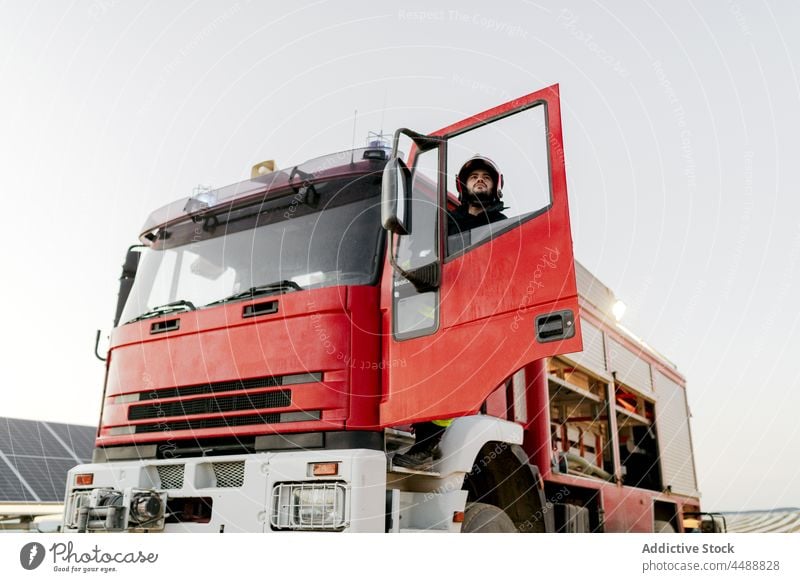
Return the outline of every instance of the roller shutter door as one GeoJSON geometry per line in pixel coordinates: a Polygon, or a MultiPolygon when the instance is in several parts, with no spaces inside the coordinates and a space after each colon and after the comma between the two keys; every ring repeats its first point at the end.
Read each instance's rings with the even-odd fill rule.
{"type": "Polygon", "coordinates": [[[655,416],[664,487],[671,486],[673,492],[690,496],[698,495],[695,473],[694,461],[685,389],[656,370],[655,375],[655,386],[657,397],[655,416]]]}
{"type": "Polygon", "coordinates": [[[590,371],[602,376],[606,376],[605,353],[603,334],[600,329],[581,318],[580,323],[584,350],[581,352],[566,354],[565,357],[577,364],[586,368],[590,371]]]}
{"type": "Polygon", "coordinates": [[[611,371],[616,372],[617,376],[617,380],[646,395],[652,396],[652,386],[650,364],[615,340],[608,338],[608,346],[611,371]]]}

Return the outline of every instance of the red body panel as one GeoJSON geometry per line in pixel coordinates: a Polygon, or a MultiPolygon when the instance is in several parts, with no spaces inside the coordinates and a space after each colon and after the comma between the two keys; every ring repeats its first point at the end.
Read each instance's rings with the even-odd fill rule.
{"type": "Polygon", "coordinates": [[[526,400],[527,408],[523,447],[533,465],[538,467],[545,478],[550,474],[552,454],[550,436],[550,418],[547,374],[544,360],[539,360],[525,367],[527,384],[526,391],[526,400]]]}
{"type": "Polygon", "coordinates": [[[606,533],[649,533],[653,531],[654,511],[654,502],[661,501],[675,505],[677,514],[682,514],[685,508],[695,512],[698,503],[697,499],[676,495],[669,495],[654,491],[605,482],[587,478],[553,473],[548,470],[545,480],[549,485],[555,485],[559,490],[572,491],[576,489],[597,490],[604,516],[602,531],[606,533]]]}
{"type": "Polygon", "coordinates": [[[653,527],[653,500],[655,496],[653,492],[637,488],[620,486],[603,486],[603,503],[605,510],[605,531],[613,533],[644,533],[651,532],[653,527]]]}
{"type": "MultiPolygon", "coordinates": [[[[387,366],[391,366],[392,362],[382,362],[380,358],[380,346],[383,340],[380,324],[379,301],[379,287],[351,287],[348,296],[348,309],[351,319],[350,331],[351,335],[351,344],[350,358],[345,362],[349,368],[349,394],[350,398],[348,428],[355,429],[378,429],[378,404],[380,400],[380,384],[381,370],[387,366]]],[[[397,362],[398,367],[403,363],[397,362]]]]}
{"type": "MultiPolygon", "coordinates": [[[[127,402],[121,395],[256,378],[321,373],[323,381],[292,385],[291,405],[269,409],[269,412],[321,411],[321,420],[284,423],[280,425],[258,424],[248,426],[171,431],[170,438],[198,438],[344,428],[350,408],[350,372],[359,385],[354,393],[353,420],[356,426],[363,427],[375,422],[375,401],[378,397],[376,349],[361,339],[355,352],[351,351],[352,335],[375,334],[376,315],[369,316],[369,305],[375,305],[376,288],[352,288],[355,316],[349,312],[347,287],[304,291],[266,298],[259,301],[278,301],[278,313],[247,319],[242,318],[242,309],[255,301],[238,302],[164,318],[181,320],[179,331],[150,335],[150,326],[158,319],[150,319],[120,327],[113,333],[103,415],[98,446],[165,440],[162,432],[145,433],[134,436],[111,436],[109,430],[116,426],[152,424],[153,420],[128,420],[128,409],[141,401],[127,402]]],[[[201,396],[159,398],[159,405],[200,400],[201,396]]],[[[270,391],[275,388],[261,387],[245,391],[248,396],[270,391]]],[[[243,392],[238,390],[214,392],[217,399],[243,392]]],[[[249,410],[222,414],[227,418],[250,414],[249,410]]],[[[180,416],[159,416],[156,420],[163,422],[184,418],[180,416]]],[[[198,420],[221,416],[217,414],[199,414],[191,417],[198,420]]]]}

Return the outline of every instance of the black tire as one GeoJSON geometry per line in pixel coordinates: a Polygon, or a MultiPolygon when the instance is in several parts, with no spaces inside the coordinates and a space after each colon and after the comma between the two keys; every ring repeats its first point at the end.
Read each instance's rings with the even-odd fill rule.
{"type": "Polygon", "coordinates": [[[518,531],[514,523],[506,513],[501,509],[492,505],[481,503],[469,503],[466,508],[464,521],[461,528],[462,533],[517,533],[518,531]]]}

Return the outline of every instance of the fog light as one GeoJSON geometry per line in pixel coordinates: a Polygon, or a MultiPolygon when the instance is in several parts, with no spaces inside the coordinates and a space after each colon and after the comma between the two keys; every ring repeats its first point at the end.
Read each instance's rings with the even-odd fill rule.
{"type": "Polygon", "coordinates": [[[331,527],[342,521],[339,509],[341,505],[336,503],[336,491],[332,489],[301,489],[293,491],[293,504],[294,522],[302,527],[331,527]]]}

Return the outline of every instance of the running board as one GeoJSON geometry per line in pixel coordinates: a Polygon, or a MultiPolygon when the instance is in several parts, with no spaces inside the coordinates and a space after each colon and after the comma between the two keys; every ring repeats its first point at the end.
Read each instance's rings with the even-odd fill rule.
{"type": "Polygon", "coordinates": [[[390,463],[386,473],[404,474],[407,475],[421,475],[431,477],[441,477],[441,474],[439,472],[433,471],[420,470],[402,467],[395,466],[390,463]]]}

